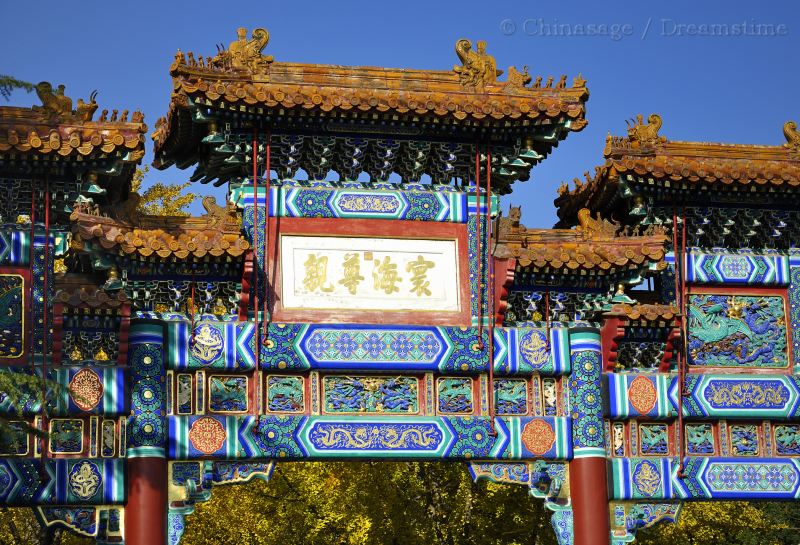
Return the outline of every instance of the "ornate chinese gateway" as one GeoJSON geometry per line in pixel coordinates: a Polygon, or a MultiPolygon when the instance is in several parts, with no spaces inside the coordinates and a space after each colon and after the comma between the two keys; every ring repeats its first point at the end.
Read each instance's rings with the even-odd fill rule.
{"type": "Polygon", "coordinates": [[[41,376],[53,382],[44,405],[34,389],[20,399],[0,395],[0,408],[16,428],[24,421],[49,433],[44,437],[9,433],[0,439],[0,504],[35,506],[43,525],[58,525],[106,543],[177,545],[196,503],[209,499],[213,485],[269,478],[275,462],[337,459],[448,460],[467,464],[474,478],[524,485],[551,509],[559,544],[596,545],[631,543],[637,530],[676,517],[683,501],[746,499],[795,500],[800,494],[800,383],[796,355],[800,349],[800,140],[795,123],[785,124],[786,145],[752,146],[669,141],[660,134],[660,116],[630,120],[626,137],[608,137],[603,166],[559,191],[556,229],[526,229],[518,206],[501,215],[497,196],[507,194],[569,133],[583,129],[588,91],[582,77],[536,78],[511,66],[503,79],[484,42],[457,41],[455,68],[442,72],[284,63],[264,54],[268,31],[239,29],[237,39],[212,57],[178,51],[170,68],[174,88],[166,116],[155,122],[155,168],[192,167],[191,181],[228,186],[226,203],[205,198],[203,217],[149,216],[141,212],[130,181],[144,154],[146,126],[140,113],[98,111],[95,96],[73,103],[62,87],[39,83],[40,108],[0,107],[0,360],[3,372],[41,376]]]}

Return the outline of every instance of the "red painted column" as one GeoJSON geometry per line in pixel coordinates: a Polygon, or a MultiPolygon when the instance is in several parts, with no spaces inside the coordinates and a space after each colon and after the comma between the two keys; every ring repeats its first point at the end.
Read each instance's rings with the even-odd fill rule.
{"type": "Polygon", "coordinates": [[[571,371],[569,379],[570,396],[570,414],[572,418],[572,436],[573,458],[569,465],[570,494],[572,508],[574,545],[609,545],[611,539],[610,534],[609,507],[606,462],[604,412],[602,380],[602,355],[601,332],[594,327],[576,326],[569,330],[571,371]]]}
{"type": "Polygon", "coordinates": [[[164,457],[135,457],[127,459],[128,477],[128,500],[125,511],[125,545],[165,545],[167,536],[167,463],[164,457]]]}
{"type": "Polygon", "coordinates": [[[606,472],[606,461],[604,457],[592,457],[578,458],[571,461],[569,465],[570,493],[572,503],[573,521],[574,545],[608,545],[610,541],[609,502],[608,498],[606,472]]]}

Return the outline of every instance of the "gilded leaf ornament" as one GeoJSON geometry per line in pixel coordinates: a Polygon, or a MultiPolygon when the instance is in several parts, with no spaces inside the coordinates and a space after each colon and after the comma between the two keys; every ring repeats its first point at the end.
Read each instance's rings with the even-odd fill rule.
{"type": "Polygon", "coordinates": [[[790,120],[785,123],[783,127],[783,131],[787,141],[787,143],[783,145],[787,148],[800,152],[800,132],[798,132],[797,126],[796,122],[790,120]]]}

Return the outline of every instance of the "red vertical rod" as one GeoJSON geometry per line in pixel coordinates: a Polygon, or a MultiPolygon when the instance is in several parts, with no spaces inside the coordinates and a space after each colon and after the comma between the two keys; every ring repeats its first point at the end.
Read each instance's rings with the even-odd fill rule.
{"type": "Polygon", "coordinates": [[[486,220],[487,260],[488,292],[488,315],[489,313],[488,334],[489,390],[490,390],[488,410],[491,424],[491,435],[495,436],[497,433],[495,426],[495,406],[494,377],[493,373],[494,361],[494,345],[493,340],[495,321],[495,291],[493,258],[491,249],[492,239],[491,206],[492,191],[491,180],[491,151],[487,147],[486,170],[487,189],[486,191],[487,207],[485,216],[486,220]]]}
{"type": "MultiPolygon", "coordinates": [[[[685,346],[685,318],[683,315],[683,276],[684,270],[682,245],[679,246],[678,239],[677,209],[673,205],[673,245],[675,290],[676,304],[680,311],[681,342],[685,346]]],[[[677,446],[679,462],[678,471],[679,476],[683,475],[684,460],[683,453],[683,416],[682,405],[684,389],[684,373],[683,356],[684,352],[682,348],[677,352],[678,382],[678,392],[677,423],[680,439],[677,446]]]]}
{"type": "Polygon", "coordinates": [[[34,294],[33,285],[35,280],[34,271],[34,265],[35,255],[34,251],[35,239],[36,203],[36,189],[32,187],[30,225],[29,262],[30,276],[28,290],[27,308],[25,311],[28,317],[26,328],[26,332],[27,336],[25,340],[27,355],[29,359],[31,370],[35,370],[35,357],[34,353],[35,343],[34,336],[35,328],[33,324],[34,319],[33,308],[33,298],[34,294]]]}
{"type": "Polygon", "coordinates": [[[193,275],[191,286],[191,322],[191,332],[190,341],[193,345],[195,336],[195,329],[196,325],[195,320],[196,311],[195,302],[195,280],[193,275]]]}
{"type": "Polygon", "coordinates": [[[550,348],[550,331],[551,327],[549,311],[549,287],[546,287],[544,296],[545,300],[545,314],[546,336],[545,345],[546,345],[548,352],[550,348]]]}
{"type": "MultiPolygon", "coordinates": [[[[48,379],[48,372],[47,359],[49,355],[48,350],[48,329],[49,325],[48,321],[49,301],[49,269],[50,199],[49,181],[46,177],[45,182],[45,197],[44,202],[45,208],[44,212],[45,220],[45,234],[43,264],[43,337],[42,360],[42,424],[43,430],[48,431],[48,425],[46,399],[46,382],[48,379]]],[[[48,445],[46,440],[43,440],[42,457],[42,468],[46,462],[48,445]]]]}
{"type": "Polygon", "coordinates": [[[257,156],[258,131],[254,128],[252,144],[253,158],[253,178],[252,182],[253,192],[253,267],[254,280],[251,295],[253,299],[254,318],[256,341],[256,355],[257,369],[260,365],[260,348],[261,344],[258,340],[259,330],[259,325],[258,284],[258,274],[259,270],[258,265],[258,194],[257,171],[257,156]]]}
{"type": "MultiPolygon", "coordinates": [[[[683,318],[686,314],[686,274],[687,270],[686,257],[686,235],[687,223],[685,207],[682,207],[681,262],[681,307],[680,307],[682,319],[681,321],[682,335],[683,340],[682,347],[683,356],[681,369],[683,377],[680,381],[680,399],[682,400],[685,394],[685,376],[688,363],[688,321],[683,318]]],[[[684,477],[684,462],[681,448],[680,455],[680,461],[678,475],[680,477],[684,477]]],[[[681,422],[680,429],[681,439],[680,443],[682,448],[684,439],[683,435],[684,431],[682,425],[682,403],[681,406],[681,422]]]]}
{"type": "Polygon", "coordinates": [[[269,262],[268,253],[269,247],[270,227],[271,173],[271,134],[268,132],[266,136],[265,177],[265,216],[264,239],[263,247],[264,249],[264,264],[265,292],[263,306],[263,339],[265,343],[268,337],[269,315],[269,298],[270,282],[268,266],[269,262]]]}
{"type": "Polygon", "coordinates": [[[476,206],[476,239],[477,255],[476,257],[478,266],[476,274],[477,274],[478,323],[479,333],[479,347],[482,351],[484,347],[483,336],[483,292],[482,288],[483,270],[482,250],[481,227],[481,217],[480,206],[481,202],[480,179],[480,149],[476,143],[475,170],[475,184],[476,206]]]}

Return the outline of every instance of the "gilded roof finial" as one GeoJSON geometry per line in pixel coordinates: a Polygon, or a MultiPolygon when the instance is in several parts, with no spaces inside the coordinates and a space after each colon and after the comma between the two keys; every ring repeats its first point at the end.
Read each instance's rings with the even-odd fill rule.
{"type": "Polygon", "coordinates": [[[635,120],[626,120],[628,127],[628,138],[633,142],[637,142],[641,145],[653,145],[666,140],[663,136],[659,136],[658,133],[662,125],[662,118],[657,114],[653,113],[648,116],[647,123],[645,125],[642,114],[638,114],[635,120]]]}
{"type": "Polygon", "coordinates": [[[523,72],[518,71],[515,66],[510,66],[508,69],[507,81],[505,85],[504,89],[508,91],[517,91],[523,89],[527,84],[531,82],[531,77],[528,71],[528,67],[527,65],[523,67],[523,72]]]}
{"type": "Polygon", "coordinates": [[[486,53],[486,42],[482,40],[477,42],[475,51],[472,50],[472,44],[470,40],[466,39],[461,39],[456,42],[455,50],[463,66],[454,65],[453,70],[458,74],[461,85],[467,85],[479,87],[496,82],[498,76],[502,74],[502,71],[497,70],[494,57],[486,53]]]}
{"type": "Polygon", "coordinates": [[[33,109],[41,111],[52,118],[73,119],[80,122],[91,121],[92,117],[98,106],[96,101],[97,91],[93,91],[90,96],[88,102],[78,99],[76,111],[72,109],[73,103],[72,99],[65,95],[65,87],[62,83],[54,90],[52,84],[46,81],[42,81],[35,86],[36,92],[42,102],[42,106],[34,106],[33,109]]]}
{"type": "Polygon", "coordinates": [[[255,75],[266,74],[273,59],[272,55],[263,55],[262,52],[269,42],[269,32],[263,28],[257,28],[252,31],[251,39],[247,40],[247,29],[241,26],[237,31],[237,39],[231,43],[226,51],[222,51],[213,61],[214,65],[226,64],[232,69],[237,70],[248,71],[255,75]],[[220,63],[220,57],[224,58],[225,63],[220,63]]]}
{"type": "Polygon", "coordinates": [[[615,237],[619,229],[618,225],[608,220],[601,218],[598,212],[598,218],[592,217],[591,211],[587,208],[582,208],[577,214],[579,223],[578,230],[582,231],[587,238],[596,238],[615,237]]]}
{"type": "Polygon", "coordinates": [[[786,138],[787,142],[784,146],[790,149],[800,152],[800,134],[798,131],[796,122],[790,120],[785,123],[783,127],[783,131],[786,138]]]}

